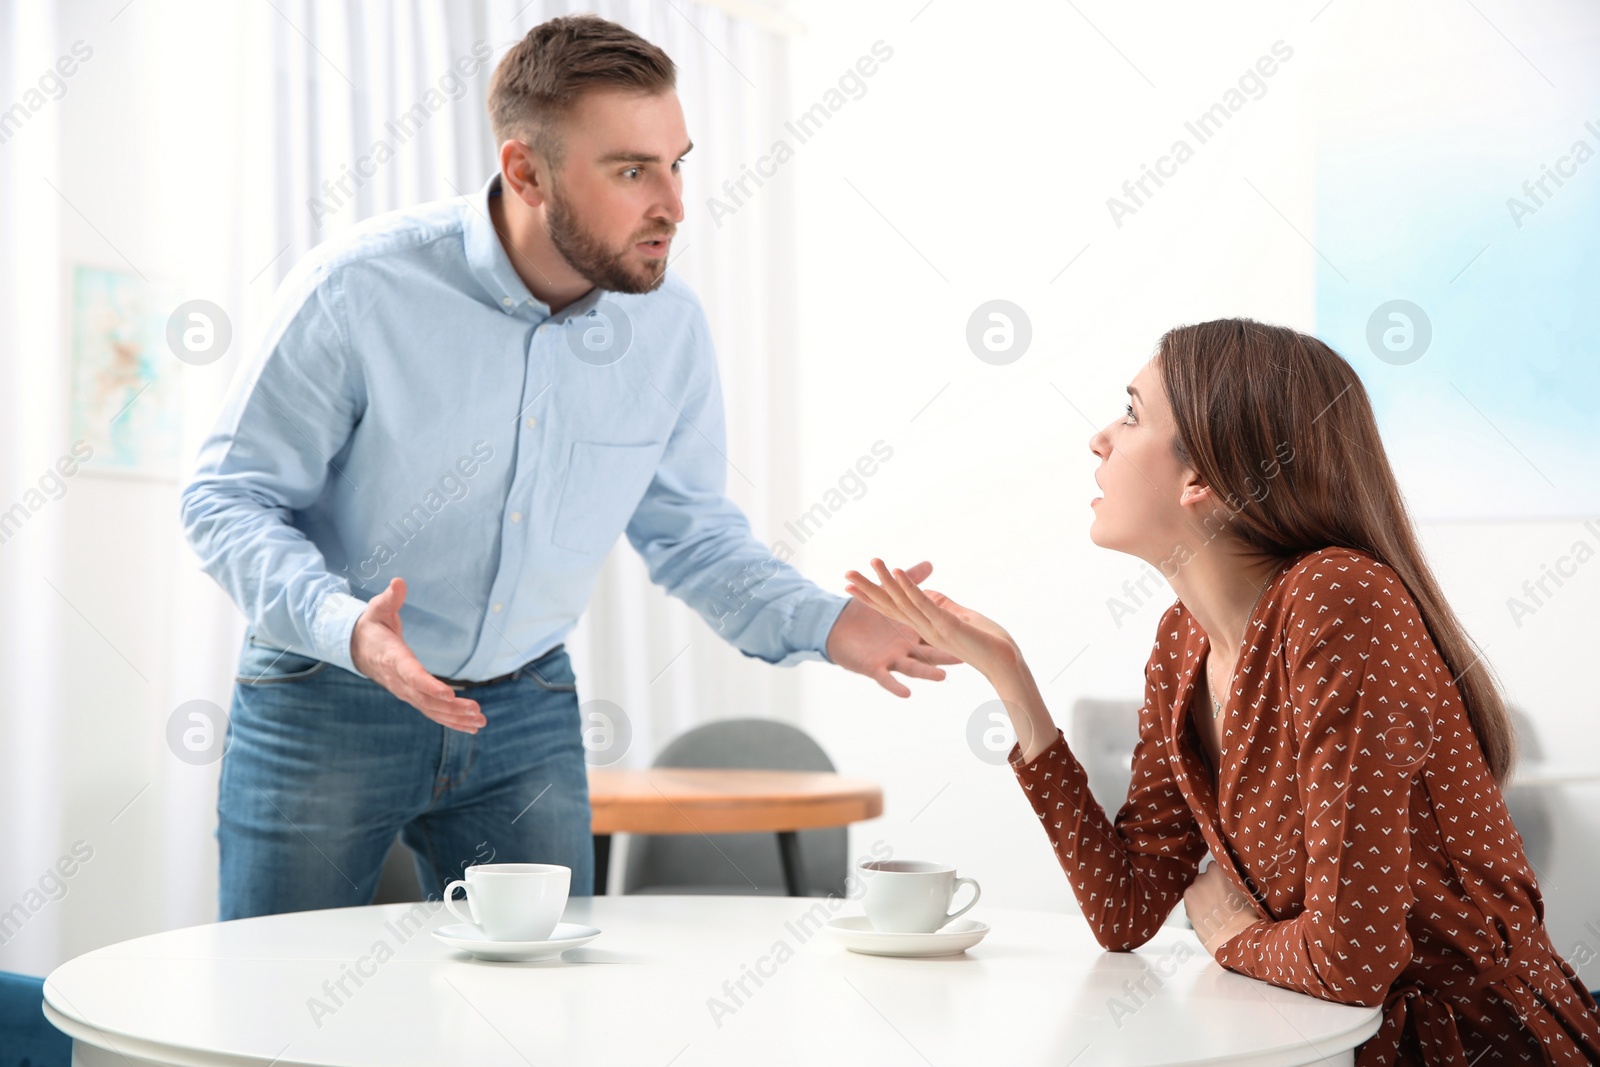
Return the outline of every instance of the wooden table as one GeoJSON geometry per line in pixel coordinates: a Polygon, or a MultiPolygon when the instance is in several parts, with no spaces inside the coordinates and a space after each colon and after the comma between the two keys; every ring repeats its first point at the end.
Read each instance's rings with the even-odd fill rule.
{"type": "Polygon", "coordinates": [[[604,896],[608,879],[610,836],[615,833],[654,834],[707,834],[749,832],[776,832],[789,896],[806,895],[796,830],[843,826],[879,816],[883,810],[882,790],[876,783],[826,772],[666,767],[644,769],[590,768],[588,776],[595,848],[595,894],[604,896]]]}
{"type": "Polygon", "coordinates": [[[61,965],[45,981],[43,1014],[73,1038],[75,1067],[404,1067],[436,1064],[509,1067],[533,1064],[809,1067],[820,1064],[1144,1067],[1223,1063],[1256,1067],[1353,1064],[1351,1050],[1380,1025],[1379,1009],[1335,1004],[1265,984],[1219,968],[1190,932],[1166,927],[1137,952],[1102,952],[1081,914],[974,908],[992,932],[964,954],[932,959],[885,958],[848,953],[822,924],[834,917],[860,915],[860,900],[758,896],[633,896],[570,899],[564,919],[600,928],[601,936],[557,960],[524,964],[479,962],[438,942],[428,931],[456,920],[436,901],[282,914],[172,930],[93,950],[61,965]]]}

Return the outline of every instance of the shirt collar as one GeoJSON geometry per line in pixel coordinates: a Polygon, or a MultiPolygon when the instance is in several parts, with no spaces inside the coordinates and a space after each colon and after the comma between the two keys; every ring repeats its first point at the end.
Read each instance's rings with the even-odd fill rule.
{"type": "MultiPolygon", "coordinates": [[[[476,193],[464,197],[463,216],[466,254],[469,268],[486,293],[503,312],[538,322],[551,318],[550,307],[531,293],[514,268],[493,225],[489,206],[491,198],[502,196],[502,177],[498,169],[476,193]]],[[[560,320],[589,312],[605,294],[597,285],[590,292],[562,309],[560,320]]]]}

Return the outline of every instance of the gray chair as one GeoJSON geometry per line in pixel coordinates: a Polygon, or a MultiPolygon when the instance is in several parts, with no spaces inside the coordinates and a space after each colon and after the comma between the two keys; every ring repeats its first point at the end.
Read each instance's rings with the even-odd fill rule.
{"type": "MultiPolygon", "coordinates": [[[[803,895],[845,895],[848,861],[847,829],[840,827],[792,832],[786,836],[769,833],[630,835],[623,885],[624,893],[784,895],[789,891],[784,869],[783,838],[798,851],[796,867],[803,895]]],[[[836,768],[821,747],[803,731],[791,725],[767,719],[733,719],[704,724],[677,737],[655,758],[655,767],[754,769],[831,772],[836,768]]]]}
{"type": "Polygon", "coordinates": [[[1138,740],[1138,718],[1142,703],[1135,700],[1079,699],[1073,706],[1069,745],[1086,771],[1092,793],[1110,818],[1114,818],[1126,800],[1131,779],[1132,756],[1138,740]]]}
{"type": "MultiPolygon", "coordinates": [[[[1115,819],[1127,799],[1132,775],[1132,758],[1138,739],[1138,722],[1142,701],[1136,700],[1079,699],[1073,706],[1069,745],[1086,771],[1091,791],[1109,818],[1115,819]]],[[[1168,921],[1177,926],[1191,928],[1183,904],[1178,902],[1168,921]]]]}
{"type": "MultiPolygon", "coordinates": [[[[1537,872],[1549,871],[1554,855],[1555,818],[1550,790],[1535,788],[1517,788],[1515,773],[1504,795],[1506,805],[1515,827],[1523,840],[1526,855],[1537,872]]],[[[1518,740],[1518,768],[1537,765],[1546,757],[1531,718],[1518,706],[1508,704],[1507,709],[1518,740]]]]}
{"type": "MultiPolygon", "coordinates": [[[[1075,703],[1069,742],[1086,771],[1093,794],[1110,817],[1114,818],[1126,799],[1131,777],[1132,756],[1137,740],[1139,701],[1082,699],[1075,703]]],[[[1524,842],[1526,853],[1536,871],[1547,871],[1553,858],[1554,819],[1551,802],[1546,790],[1516,788],[1515,778],[1505,796],[1509,813],[1524,842]]],[[[1515,705],[1507,707],[1519,740],[1519,759],[1535,765],[1544,755],[1533,724],[1528,715],[1515,705]]]]}

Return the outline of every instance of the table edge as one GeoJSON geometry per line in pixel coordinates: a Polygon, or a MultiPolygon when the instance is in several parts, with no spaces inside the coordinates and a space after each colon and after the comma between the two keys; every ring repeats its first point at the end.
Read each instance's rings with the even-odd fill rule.
{"type": "MultiPolygon", "coordinates": [[[[42,1012],[50,1023],[73,1040],[119,1056],[131,1056],[177,1067],[325,1067],[317,1062],[276,1057],[265,1059],[254,1055],[202,1050],[193,1046],[164,1044],[116,1030],[106,1030],[51,1002],[54,971],[44,979],[42,1012]]],[[[1336,1005],[1368,1013],[1334,1035],[1324,1035],[1319,1043],[1304,1042],[1300,1047],[1317,1053],[1318,1060],[1288,1059],[1295,1049],[1287,1046],[1210,1061],[1237,1067],[1288,1067],[1323,1062],[1323,1047],[1331,1042],[1341,1046],[1330,1054],[1352,1052],[1376,1033],[1383,1023],[1382,1005],[1336,1005]]],[[[175,928],[132,940],[206,926],[220,925],[220,921],[175,928]]],[[[692,898],[721,902],[741,896],[683,894],[692,898]]],[[[318,910],[321,911],[350,911],[396,907],[392,904],[318,910]]],[[[1291,993],[1298,992],[1242,974],[1238,977],[1291,993]]],[[[62,966],[100,951],[96,948],[63,962],[62,966]]],[[[1193,938],[1192,931],[1179,927],[1163,928],[1193,938]]],[[[774,898],[761,895],[745,895],[748,899],[768,901],[774,898]]],[[[1007,908],[998,910],[1027,912],[1041,910],[1007,908]]]]}
{"type": "Polygon", "coordinates": [[[279,1058],[268,1059],[232,1053],[210,1052],[190,1046],[164,1044],[118,1031],[110,1031],[69,1014],[49,1001],[50,987],[47,980],[42,1010],[47,1021],[76,1044],[80,1042],[113,1055],[177,1067],[321,1067],[304,1061],[279,1058]]]}

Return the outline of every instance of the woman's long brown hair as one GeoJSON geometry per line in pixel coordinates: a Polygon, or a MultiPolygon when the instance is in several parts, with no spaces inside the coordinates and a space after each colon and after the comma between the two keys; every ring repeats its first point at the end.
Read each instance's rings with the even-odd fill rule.
{"type": "Polygon", "coordinates": [[[1419,546],[1413,524],[1384,449],[1368,395],[1353,368],[1326,343],[1290,329],[1246,319],[1225,319],[1174,328],[1161,339],[1156,362],[1177,426],[1174,450],[1227,505],[1226,531],[1267,556],[1282,559],[1327,546],[1361,550],[1394,570],[1417,606],[1430,635],[1452,674],[1492,775],[1504,784],[1515,761],[1515,732],[1492,671],[1449,606],[1419,546]]]}

